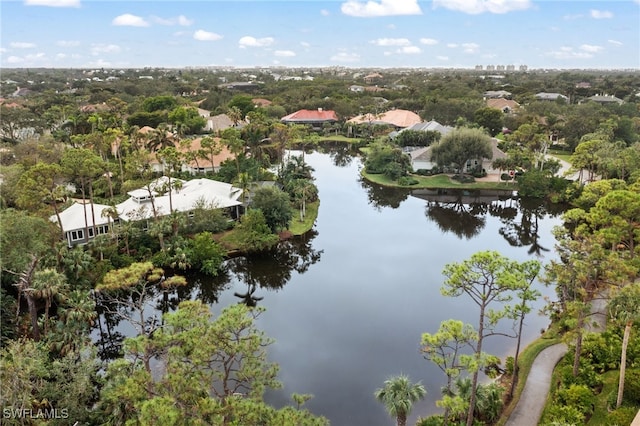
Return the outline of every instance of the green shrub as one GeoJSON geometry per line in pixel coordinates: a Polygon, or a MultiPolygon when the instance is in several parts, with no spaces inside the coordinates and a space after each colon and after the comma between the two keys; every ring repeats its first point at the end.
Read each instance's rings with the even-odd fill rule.
{"type": "Polygon", "coordinates": [[[607,425],[612,426],[625,426],[630,425],[632,421],[633,421],[638,409],[637,407],[627,407],[623,406],[607,414],[607,425]]]}
{"type": "Polygon", "coordinates": [[[582,351],[583,355],[593,366],[596,371],[603,373],[610,370],[619,368],[620,355],[621,351],[621,338],[615,332],[608,330],[602,333],[593,333],[587,334],[584,338],[582,351]]]}
{"type": "Polygon", "coordinates": [[[579,385],[573,384],[567,388],[559,390],[557,393],[558,402],[564,405],[575,407],[586,417],[590,417],[593,413],[595,401],[595,396],[590,388],[584,385],[579,385]]]}
{"type": "Polygon", "coordinates": [[[442,415],[433,415],[425,418],[421,417],[417,420],[415,426],[442,426],[444,423],[444,419],[442,415]]]}
{"type": "Polygon", "coordinates": [[[403,176],[398,179],[398,184],[404,186],[409,186],[418,184],[418,180],[407,176],[403,176]]]}
{"type": "MultiPolygon", "coordinates": [[[[592,364],[585,357],[581,357],[578,373],[576,377],[573,376],[572,365],[569,363],[562,365],[559,369],[561,380],[564,387],[568,387],[574,384],[584,385],[593,389],[601,387],[603,382],[603,376],[597,372],[592,364]]],[[[574,356],[570,355],[571,359],[574,356]]]]}
{"type": "Polygon", "coordinates": [[[513,376],[515,370],[515,366],[514,361],[515,363],[515,358],[512,356],[508,356],[505,361],[505,368],[507,375],[512,376],[513,376]]]}
{"type": "Polygon", "coordinates": [[[466,175],[462,175],[458,174],[453,176],[452,179],[461,183],[473,183],[475,182],[475,178],[472,176],[466,175]]]}
{"type": "Polygon", "coordinates": [[[624,401],[636,405],[640,405],[640,369],[627,369],[625,375],[624,396],[624,401]]]}
{"type": "Polygon", "coordinates": [[[555,403],[549,408],[546,420],[543,424],[579,425],[583,425],[585,422],[585,416],[577,407],[562,405],[555,403]]]}

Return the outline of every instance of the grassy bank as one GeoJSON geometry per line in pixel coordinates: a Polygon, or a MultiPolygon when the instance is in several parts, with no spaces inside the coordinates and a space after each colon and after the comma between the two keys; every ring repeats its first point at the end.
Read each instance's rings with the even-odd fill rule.
{"type": "Polygon", "coordinates": [[[295,236],[298,235],[302,235],[311,230],[314,224],[317,217],[320,203],[319,200],[312,203],[306,204],[306,214],[303,220],[300,220],[300,215],[299,211],[296,211],[292,220],[289,227],[289,231],[295,236]]]}
{"type": "Polygon", "coordinates": [[[402,186],[382,174],[370,174],[362,171],[362,176],[369,181],[383,186],[392,187],[412,189],[483,189],[516,190],[518,186],[513,183],[477,181],[472,183],[461,183],[452,179],[449,175],[442,174],[433,176],[426,176],[412,175],[419,183],[409,186],[402,186]]]}

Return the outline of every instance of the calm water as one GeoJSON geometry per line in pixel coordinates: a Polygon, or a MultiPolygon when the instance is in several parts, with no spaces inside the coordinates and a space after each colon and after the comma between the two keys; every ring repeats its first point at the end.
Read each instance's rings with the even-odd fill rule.
{"type": "MultiPolygon", "coordinates": [[[[436,331],[441,321],[453,318],[477,324],[477,308],[467,299],[442,297],[439,290],[443,280],[441,272],[446,263],[461,261],[482,250],[496,250],[517,261],[536,258],[545,263],[555,256],[551,229],[561,221],[558,216],[535,204],[524,204],[507,196],[466,194],[463,198],[449,194],[437,196],[426,191],[412,195],[407,191],[389,191],[369,185],[359,178],[360,160],[342,154],[306,154],[306,161],[314,167],[321,205],[315,228],[306,238],[286,243],[264,257],[230,259],[222,277],[193,279],[195,285],[180,297],[200,298],[211,304],[213,312],[240,300],[236,294],[246,293],[251,283],[256,285],[255,296],[264,298],[257,303],[267,308],[258,325],[277,342],[269,350],[270,359],[280,364],[280,379],[284,384],[283,390],[268,392],[268,400],[275,405],[287,404],[290,393],[310,393],[316,396],[305,405],[315,414],[324,415],[336,426],[392,425],[393,421],[372,394],[391,375],[406,373],[415,381],[421,380],[428,390],[427,399],[416,405],[407,424],[413,424],[417,418],[438,412],[435,402],[444,383],[444,373],[418,353],[421,333],[436,331]]],[[[534,339],[548,324],[548,319],[535,313],[545,304],[541,299],[526,321],[524,344],[534,339]]],[[[515,340],[492,336],[486,340],[485,349],[503,358],[514,353],[515,340]]],[[[553,297],[552,289],[538,286],[543,295],[553,297]]]]}

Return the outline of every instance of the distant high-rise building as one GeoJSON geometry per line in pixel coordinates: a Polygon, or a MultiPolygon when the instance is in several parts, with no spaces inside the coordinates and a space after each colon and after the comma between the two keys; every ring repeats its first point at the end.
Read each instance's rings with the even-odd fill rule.
{"type": "Polygon", "coordinates": [[[476,65],[475,68],[476,71],[481,71],[483,70],[483,66],[481,65],[476,65]]]}
{"type": "Polygon", "coordinates": [[[528,70],[528,66],[526,65],[520,65],[519,67],[519,71],[523,71],[523,72],[528,70]]]}
{"type": "Polygon", "coordinates": [[[506,70],[509,71],[515,71],[515,66],[513,65],[507,65],[506,70]]]}
{"type": "Polygon", "coordinates": [[[487,65],[486,68],[487,71],[495,71],[495,66],[493,65],[487,65]]]}
{"type": "Polygon", "coordinates": [[[503,65],[497,65],[496,68],[497,71],[503,71],[505,70],[505,66],[503,65]]]}

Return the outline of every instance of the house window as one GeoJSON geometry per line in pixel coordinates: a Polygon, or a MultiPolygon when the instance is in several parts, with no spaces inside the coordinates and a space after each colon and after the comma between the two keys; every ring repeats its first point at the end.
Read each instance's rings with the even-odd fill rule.
{"type": "Polygon", "coordinates": [[[93,228],[89,227],[91,228],[88,228],[88,232],[89,238],[93,238],[94,236],[94,232],[93,228]]]}
{"type": "Polygon", "coordinates": [[[83,240],[84,238],[84,231],[82,230],[79,230],[75,231],[71,231],[71,240],[74,241],[83,240]]]}

